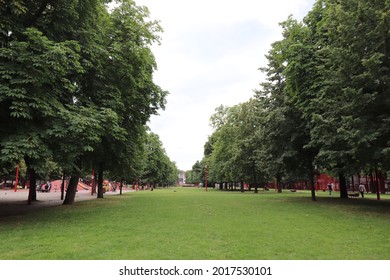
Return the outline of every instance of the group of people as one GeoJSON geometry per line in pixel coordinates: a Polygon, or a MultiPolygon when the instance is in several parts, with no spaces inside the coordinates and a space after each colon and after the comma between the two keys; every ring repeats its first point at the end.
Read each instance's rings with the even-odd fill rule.
{"type": "MultiPolygon", "coordinates": [[[[361,194],[362,198],[364,198],[364,194],[366,191],[365,185],[361,183],[360,184],[358,188],[359,193],[361,194]]],[[[333,189],[332,184],[328,184],[329,195],[333,195],[332,194],[333,189]]]]}

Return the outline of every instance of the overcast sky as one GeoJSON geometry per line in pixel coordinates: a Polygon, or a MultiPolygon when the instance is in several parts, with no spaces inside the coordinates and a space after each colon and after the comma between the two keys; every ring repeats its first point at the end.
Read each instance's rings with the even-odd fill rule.
{"type": "Polygon", "coordinates": [[[189,170],[195,162],[203,158],[203,147],[212,131],[209,120],[216,107],[222,104],[230,106],[249,100],[253,95],[253,90],[258,88],[264,77],[258,69],[265,66],[267,62],[264,56],[269,51],[271,43],[282,38],[279,23],[287,19],[291,13],[295,19],[301,20],[312,7],[314,0],[242,0],[238,1],[224,0],[135,0],[136,4],[149,7],[151,19],[160,20],[164,30],[161,45],[152,47],[159,69],[154,76],[154,82],[169,92],[165,111],[160,111],[159,116],[153,116],[149,124],[152,131],[158,134],[170,159],[176,162],[179,169],[189,170]]]}

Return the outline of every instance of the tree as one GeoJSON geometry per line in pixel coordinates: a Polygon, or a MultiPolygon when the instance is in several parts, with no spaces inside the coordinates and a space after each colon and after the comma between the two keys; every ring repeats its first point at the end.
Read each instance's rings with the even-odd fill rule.
{"type": "Polygon", "coordinates": [[[255,103],[251,101],[231,107],[220,106],[211,118],[211,122],[215,130],[206,143],[204,161],[210,168],[210,174],[219,180],[236,180],[241,177],[248,178],[254,162],[257,171],[252,174],[264,174],[276,178],[280,192],[282,188],[281,182],[289,178],[306,178],[310,182],[313,201],[315,196],[314,176],[316,172],[321,171],[339,175],[341,198],[348,198],[345,176],[365,170],[374,170],[378,175],[389,168],[389,114],[388,107],[390,99],[389,88],[389,1],[339,0],[341,1],[318,0],[302,23],[290,18],[281,24],[283,29],[283,38],[273,44],[267,56],[268,64],[263,70],[268,77],[255,94],[255,103]]]}
{"type": "Polygon", "coordinates": [[[310,45],[305,43],[309,41],[306,27],[290,18],[282,24],[283,28],[283,40],[274,43],[267,57],[269,62],[267,67],[262,69],[267,75],[267,81],[261,84],[263,88],[256,93],[259,105],[263,110],[259,111],[260,119],[259,142],[262,143],[257,150],[259,162],[264,164],[270,174],[275,176],[280,193],[282,189],[281,182],[283,176],[294,177],[305,177],[309,180],[312,192],[312,200],[315,201],[314,168],[314,159],[316,155],[316,149],[308,145],[310,141],[310,120],[305,114],[305,107],[304,103],[308,101],[312,93],[311,80],[308,76],[312,67],[311,62],[313,58],[310,45]]]}
{"type": "Polygon", "coordinates": [[[250,101],[230,107],[226,107],[222,105],[216,108],[215,113],[211,116],[210,121],[215,130],[206,143],[204,147],[204,157],[202,161],[202,165],[207,167],[210,181],[215,182],[230,182],[236,183],[240,182],[242,189],[245,182],[255,185],[256,189],[258,181],[265,180],[265,174],[260,169],[257,163],[255,154],[253,152],[256,148],[258,144],[255,131],[257,126],[257,121],[256,116],[258,108],[256,100],[248,100],[250,101]]]}
{"type": "MultiPolygon", "coordinates": [[[[85,90],[98,105],[107,108],[111,108],[116,118],[116,126],[107,126],[105,133],[102,137],[100,146],[96,148],[93,156],[102,176],[104,170],[111,170],[111,173],[122,173],[122,177],[126,177],[126,175],[139,160],[136,156],[141,144],[139,139],[143,139],[146,130],[145,126],[151,115],[157,113],[158,108],[164,108],[166,92],[156,85],[152,79],[153,73],[157,66],[153,55],[150,49],[150,45],[159,40],[157,33],[162,31],[157,21],[147,21],[149,13],[146,7],[137,7],[133,1],[121,1],[121,5],[112,11],[104,37],[102,41],[103,49],[100,57],[97,57],[99,68],[94,65],[90,70],[84,84],[85,90]],[[118,162],[122,163],[119,169],[118,162]]],[[[98,185],[98,197],[103,198],[102,179],[98,185]]]]}
{"type": "Polygon", "coordinates": [[[175,163],[170,160],[168,156],[158,135],[152,132],[150,132],[147,137],[145,148],[146,155],[145,160],[145,167],[142,176],[142,180],[146,183],[152,183],[155,187],[159,184],[165,185],[169,184],[173,184],[177,182],[178,174],[178,170],[175,163]]]}
{"type": "Polygon", "coordinates": [[[0,98],[1,121],[0,132],[1,136],[0,145],[0,154],[2,163],[17,162],[24,159],[28,167],[31,181],[30,186],[30,199],[35,200],[35,173],[44,171],[46,161],[54,156],[47,140],[50,136],[50,128],[58,122],[58,112],[62,106],[59,100],[66,91],[71,92],[75,89],[68,77],[69,71],[78,72],[80,68],[78,62],[78,45],[74,42],[68,41],[57,43],[50,40],[35,28],[27,28],[23,31],[17,30],[7,32],[12,34],[5,41],[0,49],[0,89],[1,93],[0,98]]]}
{"type": "MultiPolygon", "coordinates": [[[[0,53],[0,98],[1,120],[0,157],[1,165],[14,164],[24,158],[32,180],[31,186],[35,186],[34,180],[36,171],[43,170],[45,161],[55,162],[71,175],[71,178],[64,204],[73,204],[78,180],[84,159],[91,158],[101,166],[101,175],[104,168],[117,169],[119,163],[128,168],[135,162],[134,158],[149,117],[165,104],[166,92],[152,82],[152,75],[157,66],[149,46],[160,38],[155,34],[161,31],[157,21],[145,21],[149,14],[146,8],[136,6],[133,1],[121,1],[121,5],[110,15],[104,5],[110,1],[91,0],[81,1],[52,1],[9,1],[0,7],[1,48],[0,53]],[[105,168],[101,162],[110,162],[105,168]]],[[[33,196],[36,188],[32,187],[30,190],[33,196]]]]}
{"type": "Polygon", "coordinates": [[[190,175],[187,180],[187,182],[195,184],[199,184],[199,183],[203,182],[203,168],[200,162],[198,160],[192,167],[190,174],[190,175]]]}
{"type": "MultiPolygon", "coordinates": [[[[345,182],[345,174],[358,172],[366,167],[373,169],[380,167],[388,167],[388,150],[389,128],[388,124],[389,114],[387,109],[389,102],[389,26],[388,15],[389,1],[377,1],[343,0],[338,2],[328,1],[318,1],[317,5],[321,11],[322,16],[320,21],[316,20],[310,24],[320,27],[319,32],[323,39],[317,42],[318,51],[322,60],[322,65],[318,66],[321,71],[322,79],[321,88],[318,96],[313,102],[315,110],[312,115],[313,123],[312,131],[313,143],[321,147],[317,160],[324,166],[338,173],[341,182],[345,182]]],[[[341,196],[347,198],[346,186],[342,183],[341,196]]],[[[313,21],[313,13],[307,19],[313,21]]]]}

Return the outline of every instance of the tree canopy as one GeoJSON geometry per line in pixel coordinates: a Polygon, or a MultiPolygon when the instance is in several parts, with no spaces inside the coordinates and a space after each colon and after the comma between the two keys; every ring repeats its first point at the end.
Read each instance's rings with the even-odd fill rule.
{"type": "Polygon", "coordinates": [[[281,23],[283,39],[273,43],[267,57],[268,65],[260,69],[266,74],[266,79],[250,101],[231,107],[219,106],[210,120],[215,130],[205,145],[204,161],[211,168],[210,173],[214,175],[216,180],[251,182],[250,175],[271,182],[276,178],[277,182],[303,179],[308,181],[311,186],[313,200],[315,200],[314,177],[319,171],[340,177],[340,197],[348,198],[344,177],[361,172],[375,172],[386,173],[389,169],[389,156],[390,136],[389,130],[390,80],[390,61],[389,57],[390,47],[389,21],[390,1],[338,0],[317,0],[312,9],[300,23],[291,17],[281,23]]]}
{"type": "MultiPolygon", "coordinates": [[[[147,132],[147,122],[151,115],[157,114],[157,109],[164,108],[167,93],[153,82],[153,73],[158,68],[150,48],[152,44],[159,41],[162,30],[158,21],[150,20],[148,8],[135,5],[135,1],[127,0],[117,1],[118,6],[109,12],[106,5],[112,1],[93,0],[79,1],[14,1],[1,1],[0,14],[0,163],[3,168],[11,168],[21,161],[26,162],[31,178],[35,178],[35,173],[44,177],[49,163],[53,163],[77,181],[83,165],[97,169],[108,170],[122,177],[136,176],[141,173],[140,166],[136,164],[147,132]]],[[[73,203],[75,186],[69,184],[66,203],[73,203]]]]}

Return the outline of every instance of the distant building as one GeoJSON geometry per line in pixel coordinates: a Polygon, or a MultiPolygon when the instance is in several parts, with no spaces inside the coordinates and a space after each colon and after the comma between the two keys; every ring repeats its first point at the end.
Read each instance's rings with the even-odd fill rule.
{"type": "Polygon", "coordinates": [[[179,171],[178,180],[178,185],[182,186],[186,184],[186,178],[185,171],[179,171]]]}

